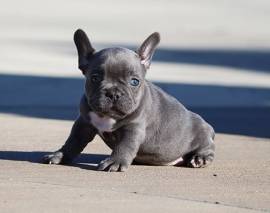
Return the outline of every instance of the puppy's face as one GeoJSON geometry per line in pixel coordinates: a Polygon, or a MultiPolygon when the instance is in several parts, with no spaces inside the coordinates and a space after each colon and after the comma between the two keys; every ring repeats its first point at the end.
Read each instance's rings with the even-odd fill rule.
{"type": "Polygon", "coordinates": [[[95,54],[95,57],[90,58],[88,65],[84,69],[86,79],[85,90],[86,96],[88,100],[88,103],[93,110],[98,114],[102,115],[106,115],[117,119],[126,116],[135,110],[140,102],[143,91],[145,71],[143,66],[140,62],[138,55],[134,52],[127,49],[119,48],[113,48],[109,49],[105,49],[95,54]]]}
{"type": "Polygon", "coordinates": [[[144,91],[145,77],[146,69],[149,68],[154,50],[159,41],[159,34],[155,33],[148,37],[143,44],[138,50],[137,53],[131,50],[123,48],[112,48],[104,49],[98,52],[93,49],[86,34],[81,30],[77,30],[74,35],[74,40],[78,51],[79,59],[79,67],[86,78],[85,88],[85,92],[89,106],[91,107],[94,112],[101,116],[108,116],[117,119],[121,119],[135,111],[139,105],[144,91]]]}

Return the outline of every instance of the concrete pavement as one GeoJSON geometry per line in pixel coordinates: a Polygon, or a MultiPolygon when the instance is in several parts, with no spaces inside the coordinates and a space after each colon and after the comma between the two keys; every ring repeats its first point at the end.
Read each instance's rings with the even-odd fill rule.
{"type": "Polygon", "coordinates": [[[260,212],[270,211],[270,156],[270,131],[269,127],[270,113],[270,29],[268,25],[270,18],[270,2],[266,0],[244,0],[166,1],[144,0],[130,1],[123,0],[115,1],[70,1],[60,0],[36,1],[32,0],[20,1],[12,0],[0,2],[0,181],[0,212],[128,212],[260,212]],[[187,106],[200,114],[214,126],[218,133],[216,140],[217,148],[217,156],[212,166],[204,169],[194,169],[171,167],[157,167],[133,165],[126,173],[108,173],[95,171],[96,164],[111,152],[97,137],[72,166],[55,166],[38,164],[39,159],[46,153],[55,150],[61,146],[69,133],[73,121],[77,114],[77,105],[83,90],[83,82],[81,74],[77,67],[77,59],[75,47],[72,40],[73,32],[78,28],[83,28],[89,35],[96,49],[111,46],[125,46],[135,49],[145,37],[154,31],[160,31],[162,38],[160,46],[154,57],[154,61],[147,77],[176,97],[187,106]]]}
{"type": "Polygon", "coordinates": [[[72,40],[74,31],[78,28],[82,28],[88,33],[91,40],[96,49],[121,45],[136,49],[146,36],[155,31],[159,31],[161,35],[161,43],[154,57],[154,62],[147,74],[147,78],[157,83],[191,109],[203,115],[219,132],[261,137],[270,137],[270,132],[267,124],[270,118],[270,71],[270,30],[267,24],[270,20],[269,1],[265,0],[254,1],[250,0],[243,0],[215,1],[207,0],[202,2],[184,1],[130,1],[120,0],[116,2],[111,0],[105,2],[80,0],[75,2],[60,0],[37,1],[31,0],[21,1],[11,0],[2,2],[3,7],[0,8],[0,25],[1,29],[0,38],[0,112],[7,113],[14,113],[37,117],[69,119],[74,119],[77,103],[82,90],[80,83],[82,77],[80,72],[77,68],[77,58],[75,46],[72,40]]]}
{"type": "Polygon", "coordinates": [[[84,152],[73,165],[67,166],[45,165],[37,163],[46,152],[55,150],[61,146],[73,122],[20,117],[2,114],[0,118],[1,126],[0,143],[0,165],[1,169],[0,178],[1,212],[93,212],[139,212],[240,212],[257,212],[269,210],[270,180],[269,156],[270,140],[218,134],[216,140],[217,150],[215,162],[209,167],[204,169],[196,169],[173,167],[164,167],[132,165],[126,173],[111,173],[94,171],[96,164],[111,152],[98,137],[89,145],[84,152]]]}

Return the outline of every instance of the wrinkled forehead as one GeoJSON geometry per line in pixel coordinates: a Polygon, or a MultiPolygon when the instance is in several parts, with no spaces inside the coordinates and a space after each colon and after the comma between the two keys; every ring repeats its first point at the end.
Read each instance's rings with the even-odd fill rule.
{"type": "Polygon", "coordinates": [[[106,71],[107,74],[114,75],[122,75],[120,76],[129,75],[138,75],[143,76],[144,74],[145,73],[141,72],[142,68],[139,57],[135,52],[128,49],[122,48],[108,48],[110,49],[105,49],[96,54],[99,54],[100,62],[99,60],[100,65],[100,69],[101,68],[106,71]]]}

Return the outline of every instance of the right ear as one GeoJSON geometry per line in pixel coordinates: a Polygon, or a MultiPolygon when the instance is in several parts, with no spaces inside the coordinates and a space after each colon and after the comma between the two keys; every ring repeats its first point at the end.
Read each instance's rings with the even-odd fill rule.
{"type": "Polygon", "coordinates": [[[74,34],[74,41],[77,49],[78,55],[78,66],[81,71],[85,74],[85,68],[87,67],[88,63],[88,59],[94,54],[95,50],[92,46],[88,38],[88,37],[84,31],[80,29],[78,29],[74,34]]]}
{"type": "Polygon", "coordinates": [[[160,34],[157,32],[153,33],[143,42],[143,43],[136,52],[137,52],[140,57],[141,61],[141,64],[143,64],[147,70],[149,68],[151,63],[152,57],[154,53],[156,48],[160,41],[160,34]]]}

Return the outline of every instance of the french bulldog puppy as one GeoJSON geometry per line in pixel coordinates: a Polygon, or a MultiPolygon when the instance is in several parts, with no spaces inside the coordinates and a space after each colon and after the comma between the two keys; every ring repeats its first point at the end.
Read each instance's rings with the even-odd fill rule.
{"type": "Polygon", "coordinates": [[[156,165],[182,165],[195,168],[204,167],[213,161],[215,146],[213,142],[215,134],[213,128],[198,115],[188,110],[174,98],[163,91],[158,87],[146,80],[145,76],[149,68],[153,54],[160,40],[160,35],[156,32],[150,35],[142,44],[136,52],[125,48],[108,48],[96,52],[84,31],[79,29],[73,34],[78,53],[79,68],[85,77],[85,90],[80,103],[80,114],[73,126],[70,135],[64,145],[57,151],[44,157],[42,162],[52,164],[65,164],[70,162],[81,153],[88,143],[98,134],[112,150],[111,156],[99,163],[98,170],[113,171],[125,171],[133,162],[141,164],[156,165]]]}

